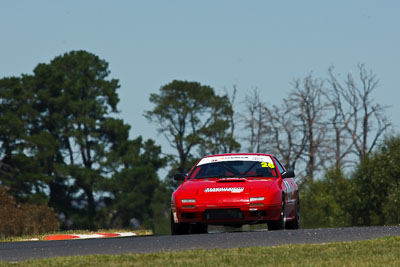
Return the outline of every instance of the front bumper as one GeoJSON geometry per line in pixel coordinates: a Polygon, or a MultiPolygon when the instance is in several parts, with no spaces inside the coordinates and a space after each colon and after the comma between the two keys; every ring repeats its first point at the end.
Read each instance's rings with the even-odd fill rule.
{"type": "Polygon", "coordinates": [[[216,225],[221,224],[225,225],[232,224],[247,224],[260,223],[272,220],[279,220],[281,209],[281,203],[265,205],[264,203],[251,203],[241,206],[222,206],[210,205],[206,206],[196,205],[183,205],[179,207],[172,205],[172,213],[175,223],[181,222],[190,223],[199,223],[212,224],[216,225]]]}

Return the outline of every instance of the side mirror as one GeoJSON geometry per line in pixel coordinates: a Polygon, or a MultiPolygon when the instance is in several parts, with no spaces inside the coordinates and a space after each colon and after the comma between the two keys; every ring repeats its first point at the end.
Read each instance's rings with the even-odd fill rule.
{"type": "Polygon", "coordinates": [[[284,172],[282,176],[283,180],[285,178],[294,178],[295,176],[295,174],[293,170],[290,170],[286,171],[285,174],[284,172]]]}
{"type": "Polygon", "coordinates": [[[173,178],[175,179],[173,180],[180,181],[184,181],[186,177],[186,175],[182,173],[177,173],[179,174],[174,174],[173,178]]]}

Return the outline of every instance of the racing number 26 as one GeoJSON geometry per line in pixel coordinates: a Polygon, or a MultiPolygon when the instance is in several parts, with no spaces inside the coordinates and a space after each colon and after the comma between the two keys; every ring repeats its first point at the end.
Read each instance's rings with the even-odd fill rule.
{"type": "Polygon", "coordinates": [[[272,164],[274,163],[261,162],[261,167],[266,167],[264,168],[268,167],[270,168],[274,168],[276,167],[272,164]]]}

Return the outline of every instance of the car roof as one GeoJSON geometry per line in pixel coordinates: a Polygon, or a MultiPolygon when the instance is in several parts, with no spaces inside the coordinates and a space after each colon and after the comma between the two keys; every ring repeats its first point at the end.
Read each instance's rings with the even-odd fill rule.
{"type": "Polygon", "coordinates": [[[271,154],[259,153],[228,153],[224,154],[219,154],[204,156],[203,158],[213,157],[228,156],[236,156],[241,155],[258,156],[268,156],[273,157],[275,156],[271,154]]]}

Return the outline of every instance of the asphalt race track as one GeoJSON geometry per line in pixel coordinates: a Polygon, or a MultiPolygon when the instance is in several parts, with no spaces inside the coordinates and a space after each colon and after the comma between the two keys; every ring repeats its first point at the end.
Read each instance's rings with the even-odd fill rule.
{"type": "Polygon", "coordinates": [[[284,244],[317,243],[322,243],[344,241],[352,241],[363,240],[386,236],[400,236],[400,226],[384,226],[382,227],[364,227],[342,228],[289,230],[268,232],[270,231],[225,232],[210,234],[175,236],[143,236],[120,238],[90,239],[82,240],[48,241],[34,241],[7,243],[0,243],[0,261],[18,261],[37,258],[94,254],[148,253],[177,250],[194,249],[234,248],[239,247],[266,246],[276,246],[284,244]]]}

